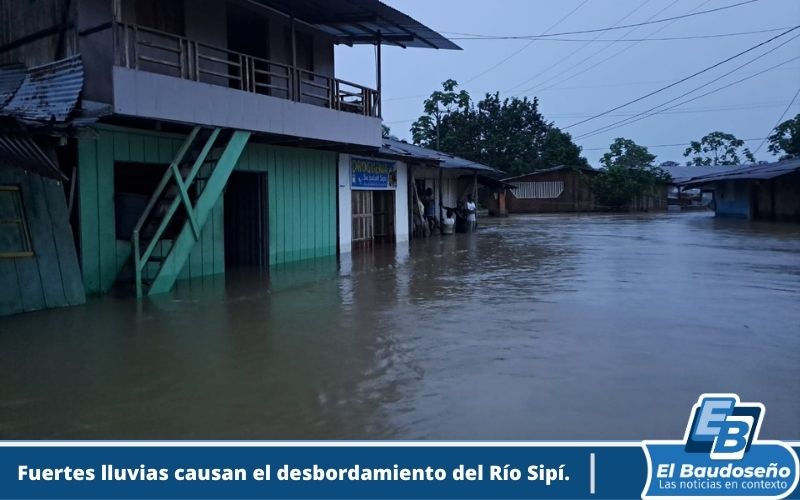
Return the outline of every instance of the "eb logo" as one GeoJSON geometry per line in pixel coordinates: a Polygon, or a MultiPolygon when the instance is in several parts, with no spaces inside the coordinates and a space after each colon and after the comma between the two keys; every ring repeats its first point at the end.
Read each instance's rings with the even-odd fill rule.
{"type": "Polygon", "coordinates": [[[749,450],[753,441],[757,439],[765,409],[762,403],[741,403],[737,394],[704,394],[694,406],[692,414],[686,430],[685,441],[685,451],[691,453],[709,453],[711,460],[741,460],[749,450]]]}

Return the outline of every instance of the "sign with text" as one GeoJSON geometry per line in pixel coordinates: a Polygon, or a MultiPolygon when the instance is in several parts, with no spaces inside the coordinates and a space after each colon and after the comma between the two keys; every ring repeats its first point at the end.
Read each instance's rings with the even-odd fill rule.
{"type": "Polygon", "coordinates": [[[396,188],[397,184],[397,171],[395,162],[363,158],[351,157],[351,188],[365,190],[392,190],[396,188]]]}

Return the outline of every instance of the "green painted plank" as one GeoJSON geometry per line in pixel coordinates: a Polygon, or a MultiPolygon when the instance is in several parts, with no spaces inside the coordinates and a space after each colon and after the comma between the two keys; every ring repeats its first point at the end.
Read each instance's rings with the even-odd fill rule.
{"type": "Polygon", "coordinates": [[[98,237],[99,215],[97,211],[97,146],[98,140],[88,139],[80,139],[78,143],[78,184],[79,198],[81,266],[85,289],[88,294],[101,292],[100,280],[99,247],[98,237]]]}
{"type": "Polygon", "coordinates": [[[97,143],[102,143],[106,138],[110,138],[113,145],[113,156],[116,161],[131,161],[130,146],[130,133],[126,132],[101,132],[97,143]]]}
{"type": "Polygon", "coordinates": [[[52,223],[52,228],[66,302],[70,305],[81,304],[85,302],[85,293],[78,263],[73,234],[71,229],[64,191],[60,184],[45,180],[44,185],[45,198],[52,223]]]}
{"type": "Polygon", "coordinates": [[[325,205],[321,195],[324,193],[323,185],[325,177],[324,165],[321,163],[314,166],[314,184],[313,189],[315,201],[314,208],[314,256],[317,257],[324,255],[323,248],[323,238],[325,222],[324,215],[324,209],[325,205]]]}
{"type": "Polygon", "coordinates": [[[285,261],[285,240],[286,236],[285,217],[285,166],[283,160],[283,154],[279,151],[275,151],[274,162],[275,174],[274,193],[274,197],[276,201],[276,209],[273,215],[276,232],[275,240],[276,246],[274,264],[279,264],[285,261]]]}
{"type": "Polygon", "coordinates": [[[175,145],[174,145],[177,141],[171,138],[163,137],[158,137],[158,151],[159,163],[165,164],[169,164],[174,157],[175,151],[175,145]]]}
{"type": "Polygon", "coordinates": [[[145,149],[144,136],[137,133],[127,134],[130,156],[130,162],[145,162],[145,149]]]}
{"type": "Polygon", "coordinates": [[[271,265],[275,263],[276,250],[277,246],[277,228],[275,220],[275,215],[277,212],[277,197],[275,193],[276,181],[276,177],[274,165],[274,150],[265,151],[265,165],[267,169],[268,194],[269,206],[268,214],[269,246],[269,264],[271,265]]]}
{"type": "Polygon", "coordinates": [[[160,163],[159,144],[159,138],[155,136],[148,135],[142,136],[144,151],[144,162],[151,163],[160,163]]]}
{"type": "Polygon", "coordinates": [[[45,300],[40,276],[35,257],[15,258],[14,261],[17,273],[21,300],[24,311],[31,311],[40,310],[45,307],[45,300]]]}
{"type": "Polygon", "coordinates": [[[24,311],[14,259],[0,259],[0,283],[4,284],[0,288],[0,316],[18,313],[24,311]]]}
{"type": "MultiPolygon", "coordinates": [[[[100,284],[101,291],[106,291],[110,289],[116,279],[117,273],[116,239],[114,195],[114,164],[116,145],[124,141],[115,137],[114,141],[105,140],[103,133],[97,144],[97,164],[98,168],[97,191],[98,237],[100,284]]],[[[114,134],[120,136],[124,134],[114,134]]]]}
{"type": "Polygon", "coordinates": [[[206,276],[214,274],[214,250],[213,246],[214,230],[214,226],[217,222],[215,218],[216,213],[215,209],[222,197],[221,195],[212,209],[205,227],[203,229],[201,235],[202,244],[201,267],[201,275],[206,276]]]}
{"type": "Polygon", "coordinates": [[[52,229],[52,223],[47,206],[42,178],[38,175],[30,174],[22,177],[22,195],[31,241],[35,256],[33,259],[36,264],[42,288],[42,293],[44,300],[44,307],[50,308],[61,307],[68,305],[65,297],[58,257],[55,246],[52,229]]]}

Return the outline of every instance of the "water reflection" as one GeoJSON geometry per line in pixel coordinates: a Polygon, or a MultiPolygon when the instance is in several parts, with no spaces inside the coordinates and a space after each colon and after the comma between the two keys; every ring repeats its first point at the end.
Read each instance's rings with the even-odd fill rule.
{"type": "Polygon", "coordinates": [[[246,269],[216,278],[181,284],[175,294],[138,304],[129,297],[105,297],[78,308],[0,318],[0,436],[7,438],[235,438],[637,439],[681,436],[688,409],[700,392],[731,391],[768,405],[764,437],[800,438],[800,364],[800,229],[796,226],[716,220],[704,214],[666,215],[516,217],[487,223],[479,234],[434,239],[320,261],[312,261],[274,269],[266,276],[246,269]]]}

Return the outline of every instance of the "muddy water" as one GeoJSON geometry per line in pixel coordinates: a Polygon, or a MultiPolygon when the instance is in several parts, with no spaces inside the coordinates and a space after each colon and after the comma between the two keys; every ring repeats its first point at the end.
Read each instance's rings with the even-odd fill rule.
{"type": "Polygon", "coordinates": [[[138,305],[128,297],[106,297],[82,307],[0,319],[0,436],[7,438],[186,438],[629,439],[681,437],[690,406],[702,391],[731,391],[767,405],[762,436],[800,439],[800,227],[716,220],[706,214],[642,216],[530,216],[485,223],[478,236],[461,235],[334,260],[312,262],[273,270],[269,278],[245,270],[227,278],[182,285],[176,295],[138,305]]]}

